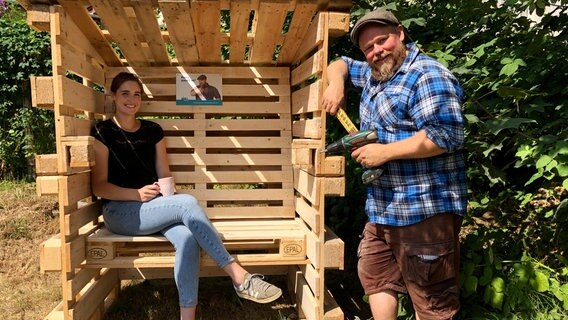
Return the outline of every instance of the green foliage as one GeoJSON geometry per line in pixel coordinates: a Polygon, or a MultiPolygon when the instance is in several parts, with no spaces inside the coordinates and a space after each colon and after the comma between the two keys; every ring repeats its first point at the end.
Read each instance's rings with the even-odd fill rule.
{"type": "MultiPolygon", "coordinates": [[[[466,0],[404,1],[355,1],[351,13],[351,24],[368,11],[383,6],[395,12],[410,36],[424,52],[444,64],[458,77],[464,88],[464,116],[467,122],[465,148],[467,152],[469,201],[469,209],[463,225],[465,238],[462,244],[462,273],[463,319],[564,319],[567,315],[566,293],[568,272],[568,235],[568,203],[566,190],[568,186],[568,109],[566,105],[568,66],[564,62],[568,52],[568,1],[533,0],[483,1],[466,0]]],[[[338,231],[349,249],[350,241],[355,245],[365,219],[363,204],[365,193],[357,178],[359,167],[348,159],[346,173],[348,177],[345,199],[327,199],[326,222],[338,231]]],[[[363,60],[362,54],[353,47],[347,35],[333,42],[329,56],[331,60],[343,55],[363,60]]],[[[358,124],[359,91],[348,91],[348,115],[358,124]]],[[[346,133],[337,120],[330,117],[328,121],[328,141],[334,141],[346,133]]],[[[399,314],[400,319],[412,319],[407,300],[399,314]]]]}
{"type": "Polygon", "coordinates": [[[31,108],[29,76],[34,75],[46,75],[51,73],[49,36],[31,30],[26,23],[24,12],[11,0],[0,19],[0,83],[0,146],[0,178],[22,178],[31,176],[30,169],[34,154],[54,152],[54,129],[53,112],[31,108]]]}

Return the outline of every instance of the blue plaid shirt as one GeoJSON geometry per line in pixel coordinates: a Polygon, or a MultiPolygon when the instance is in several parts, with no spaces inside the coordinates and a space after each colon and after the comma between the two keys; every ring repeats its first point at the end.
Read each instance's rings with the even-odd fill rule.
{"type": "Polygon", "coordinates": [[[444,154],[428,158],[391,161],[383,165],[384,173],[369,185],[367,191],[366,211],[369,218],[369,222],[394,226],[403,226],[413,224],[440,213],[451,213],[462,215],[466,212],[467,200],[467,190],[464,157],[462,150],[464,135],[464,124],[461,109],[462,89],[457,80],[446,68],[433,59],[419,52],[414,43],[407,45],[408,54],[400,68],[390,80],[383,82],[376,81],[371,75],[371,68],[366,62],[356,61],[347,57],[341,57],[348,65],[349,80],[353,86],[363,88],[360,105],[361,130],[376,129],[378,134],[378,143],[387,144],[409,138],[421,130],[425,130],[427,137],[437,145],[446,150],[444,154]]]}

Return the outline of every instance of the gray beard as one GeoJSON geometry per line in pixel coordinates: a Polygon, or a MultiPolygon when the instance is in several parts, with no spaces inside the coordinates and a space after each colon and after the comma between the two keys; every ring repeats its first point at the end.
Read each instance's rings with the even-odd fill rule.
{"type": "Polygon", "coordinates": [[[376,66],[375,64],[372,64],[372,74],[373,78],[380,82],[386,81],[392,78],[396,72],[400,67],[404,61],[406,57],[406,48],[401,45],[391,54],[390,59],[380,66],[376,66]]]}

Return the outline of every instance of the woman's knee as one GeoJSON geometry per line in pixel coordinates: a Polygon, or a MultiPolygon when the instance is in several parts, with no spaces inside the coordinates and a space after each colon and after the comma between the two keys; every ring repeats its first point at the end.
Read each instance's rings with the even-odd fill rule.
{"type": "Polygon", "coordinates": [[[188,205],[192,206],[195,205],[199,205],[197,200],[194,196],[187,194],[177,194],[172,197],[172,200],[179,201],[179,202],[185,204],[183,205],[188,205]]]}

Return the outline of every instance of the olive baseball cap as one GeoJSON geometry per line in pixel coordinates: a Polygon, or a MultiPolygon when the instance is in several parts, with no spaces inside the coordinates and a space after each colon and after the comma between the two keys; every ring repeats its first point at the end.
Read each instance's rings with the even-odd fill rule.
{"type": "Polygon", "coordinates": [[[350,35],[352,43],[359,47],[358,41],[359,35],[364,26],[373,23],[385,25],[393,25],[397,26],[401,24],[398,19],[389,11],[383,8],[379,8],[366,14],[358,20],[352,30],[350,35]]]}

